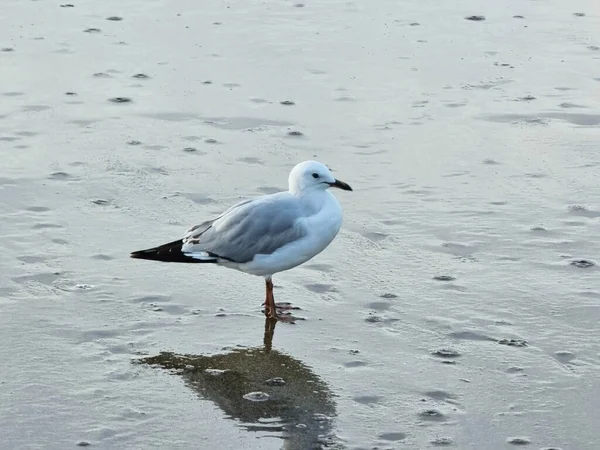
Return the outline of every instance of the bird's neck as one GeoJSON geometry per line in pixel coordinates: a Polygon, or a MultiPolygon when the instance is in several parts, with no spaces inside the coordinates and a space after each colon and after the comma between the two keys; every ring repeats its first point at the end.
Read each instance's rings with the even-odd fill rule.
{"type": "Polygon", "coordinates": [[[326,193],[326,191],[321,189],[301,188],[297,186],[289,186],[289,193],[297,197],[314,197],[316,198],[320,196],[324,196],[326,193]]]}
{"type": "Polygon", "coordinates": [[[290,193],[297,198],[309,208],[317,210],[323,207],[324,204],[331,201],[337,201],[333,195],[326,190],[314,189],[307,189],[292,191],[294,190],[290,189],[290,193]]]}

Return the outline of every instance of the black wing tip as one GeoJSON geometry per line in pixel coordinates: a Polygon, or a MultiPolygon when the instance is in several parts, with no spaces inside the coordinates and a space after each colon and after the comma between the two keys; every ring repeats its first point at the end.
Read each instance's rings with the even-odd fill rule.
{"type": "Polygon", "coordinates": [[[130,253],[130,258],[137,259],[153,260],[162,261],[168,261],[173,258],[167,258],[166,252],[162,252],[157,249],[149,249],[145,250],[135,251],[130,253]]]}
{"type": "Polygon", "coordinates": [[[135,251],[130,253],[130,257],[136,259],[141,259],[162,261],[169,262],[167,261],[181,260],[184,256],[181,251],[183,244],[182,239],[164,244],[153,248],[135,251]]]}
{"type": "Polygon", "coordinates": [[[134,259],[140,259],[164,262],[193,263],[213,263],[217,260],[203,260],[190,257],[182,252],[183,240],[180,239],[157,247],[143,250],[134,251],[130,253],[130,257],[134,259]]]}
{"type": "Polygon", "coordinates": [[[134,251],[130,253],[130,257],[136,259],[145,259],[145,254],[146,254],[150,251],[148,250],[137,250],[139,251],[134,251]]]}

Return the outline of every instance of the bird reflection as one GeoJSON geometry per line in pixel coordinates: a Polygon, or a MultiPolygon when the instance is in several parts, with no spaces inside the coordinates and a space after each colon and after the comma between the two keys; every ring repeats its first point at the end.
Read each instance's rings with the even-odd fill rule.
{"type": "Polygon", "coordinates": [[[140,363],[150,365],[157,365],[165,369],[177,369],[176,373],[184,378],[188,386],[197,391],[200,397],[212,401],[221,408],[230,419],[239,420],[240,426],[249,431],[263,431],[275,433],[284,440],[284,450],[300,450],[330,448],[342,448],[332,435],[332,420],[336,413],[331,391],[327,385],[301,361],[271,348],[277,321],[267,318],[265,322],[264,347],[236,348],[225,353],[213,355],[179,355],[165,351],[155,356],[143,358],[140,363]]]}

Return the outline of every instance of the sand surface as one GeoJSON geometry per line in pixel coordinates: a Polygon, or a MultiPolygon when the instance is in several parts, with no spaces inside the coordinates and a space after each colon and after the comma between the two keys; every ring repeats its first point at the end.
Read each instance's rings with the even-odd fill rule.
{"type": "Polygon", "coordinates": [[[0,429],[2,449],[65,449],[88,445],[95,449],[364,449],[447,448],[489,450],[515,448],[585,450],[599,449],[600,349],[600,9],[596,0],[247,1],[85,0],[43,1],[3,0],[0,14],[0,429]],[[275,277],[276,297],[301,307],[302,322],[266,330],[261,310],[265,287],[261,279],[222,268],[162,264],[129,259],[128,252],[178,238],[188,226],[210,218],[238,200],[286,188],[288,171],[296,162],[314,158],[325,162],[356,191],[336,193],[345,210],[344,228],[332,245],[310,263],[275,277]]]}

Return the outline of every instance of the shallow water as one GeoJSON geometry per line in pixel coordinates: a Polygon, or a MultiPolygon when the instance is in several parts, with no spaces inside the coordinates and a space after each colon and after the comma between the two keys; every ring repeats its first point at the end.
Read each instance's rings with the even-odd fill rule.
{"type": "Polygon", "coordinates": [[[506,1],[248,2],[83,1],[70,4],[6,0],[0,16],[0,206],[4,212],[0,227],[0,428],[6,449],[61,449],[89,444],[95,448],[289,448],[436,448],[483,449],[528,448],[597,449],[600,438],[595,419],[600,389],[600,329],[598,140],[600,120],[600,14],[593,0],[506,1]],[[284,189],[290,167],[309,157],[324,161],[356,190],[336,193],[345,210],[344,228],[332,246],[308,264],[275,277],[277,299],[299,305],[305,321],[265,331],[261,308],[264,286],[260,279],[220,268],[173,266],[128,259],[128,252],[169,240],[242,198],[284,189]],[[264,383],[279,376],[286,384],[264,383]]]}

